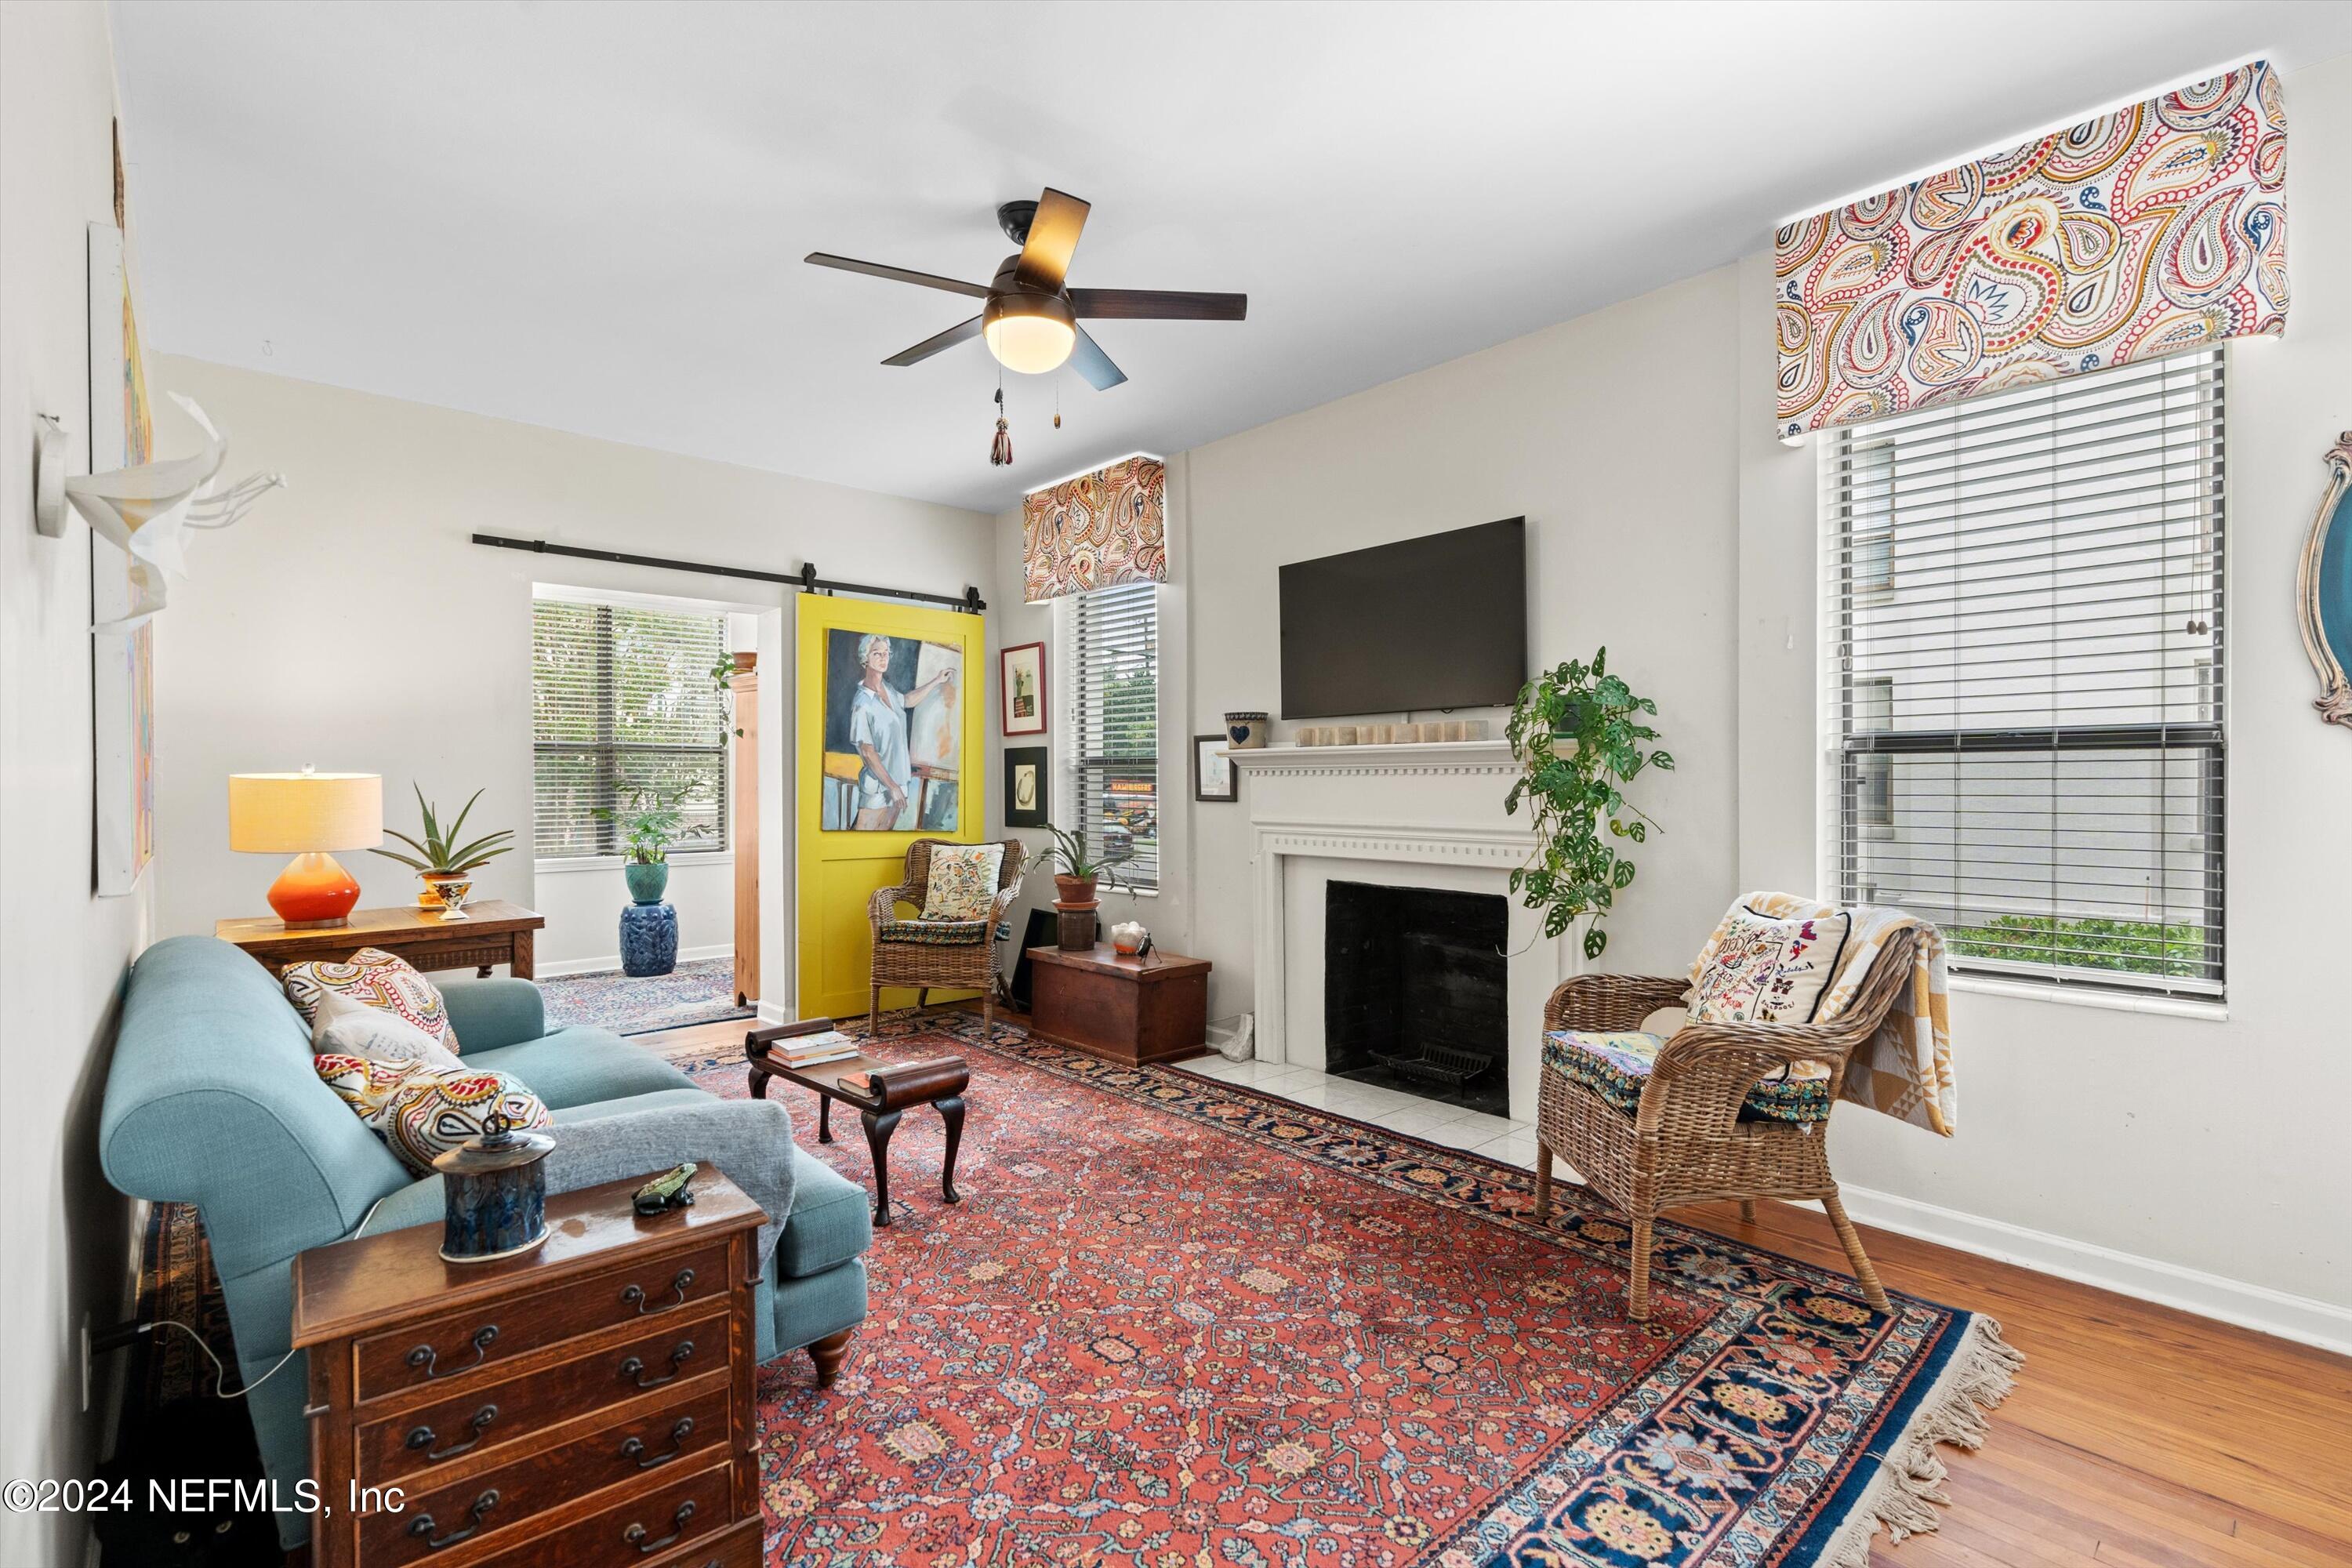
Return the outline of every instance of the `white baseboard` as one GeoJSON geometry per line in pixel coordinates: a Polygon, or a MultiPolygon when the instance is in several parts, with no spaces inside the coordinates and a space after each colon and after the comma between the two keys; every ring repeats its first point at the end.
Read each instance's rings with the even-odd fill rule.
{"type": "MultiPolygon", "coordinates": [[[[620,970],[621,958],[618,952],[592,958],[554,962],[540,962],[536,966],[540,978],[552,978],[620,970]]],[[[677,961],[685,963],[732,956],[735,951],[733,943],[730,942],[679,949],[677,961]]]]}
{"type": "Polygon", "coordinates": [[[1991,1219],[1972,1215],[1891,1194],[1848,1185],[1840,1189],[1850,1215],[1857,1222],[2344,1354],[2352,1354],[2352,1309],[1991,1219]]]}
{"type": "Polygon", "coordinates": [[[798,1021],[782,1002],[763,999],[757,1002],[757,1022],[763,1026],[778,1026],[798,1021]]]}

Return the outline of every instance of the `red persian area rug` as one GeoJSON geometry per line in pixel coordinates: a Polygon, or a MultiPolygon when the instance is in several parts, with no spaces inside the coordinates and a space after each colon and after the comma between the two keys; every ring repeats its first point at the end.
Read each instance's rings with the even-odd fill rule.
{"type": "MultiPolygon", "coordinates": [[[[1629,1228],[1579,1188],[1568,1188],[1549,1226],[1534,1223],[1529,1173],[1170,1068],[1127,1069],[1030,1039],[1006,1025],[983,1047],[976,1016],[887,1020],[880,1058],[962,1055],[973,1068],[953,1207],[939,1201],[940,1127],[929,1111],[910,1112],[892,1145],[894,1219],[868,1253],[872,1307],[836,1385],[819,1393],[799,1356],[763,1371],[759,1391],[771,1568],[1069,1564],[1110,1568],[1643,1568],[1654,1564],[1862,1568],[1875,1530],[1931,1531],[1943,1468],[1935,1444],[1976,1445],[2020,1362],[1989,1318],[1901,1296],[1891,1316],[1870,1311],[1849,1279],[1697,1231],[1661,1226],[1652,1319],[1637,1325],[1624,1312],[1629,1228]]],[[[871,1190],[863,1138],[818,1145],[812,1097],[778,1083],[805,1146],[871,1190]]],[[[720,1095],[747,1093],[740,1054],[706,1049],[672,1058],[720,1095]]]]}

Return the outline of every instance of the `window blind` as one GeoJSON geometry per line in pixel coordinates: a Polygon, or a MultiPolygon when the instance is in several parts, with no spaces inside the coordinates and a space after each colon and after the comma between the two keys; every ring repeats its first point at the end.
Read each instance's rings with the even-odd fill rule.
{"type": "Polygon", "coordinates": [[[627,812],[641,794],[677,802],[687,828],[701,830],[679,840],[672,853],[726,848],[728,716],[711,674],[726,646],[724,616],[626,605],[541,599],[533,603],[534,852],[543,858],[621,854],[626,846],[621,825],[595,815],[601,807],[627,812]]]}
{"type": "Polygon", "coordinates": [[[1156,585],[1142,582],[1078,595],[1069,601],[1075,827],[1092,853],[1112,857],[1132,853],[1117,868],[1123,883],[1146,889],[1159,886],[1159,760],[1157,699],[1156,585]]]}
{"type": "Polygon", "coordinates": [[[2224,983],[2224,572],[2226,362],[2219,347],[1843,429],[1822,443],[1827,720],[1832,755],[1825,812],[1841,899],[1903,906],[1944,928],[1956,967],[2050,983],[2214,997],[2224,983]]]}

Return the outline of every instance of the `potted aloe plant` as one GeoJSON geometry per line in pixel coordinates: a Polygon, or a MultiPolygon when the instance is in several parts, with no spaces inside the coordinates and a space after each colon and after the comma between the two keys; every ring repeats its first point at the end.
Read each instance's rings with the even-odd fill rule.
{"type": "Polygon", "coordinates": [[[709,824],[688,824],[681,807],[699,793],[697,785],[690,784],[667,791],[644,786],[620,792],[621,805],[597,808],[593,815],[618,825],[626,842],[624,875],[633,900],[644,906],[659,902],[666,891],[669,870],[667,849],[681,839],[700,837],[709,831],[709,824]]]}
{"type": "Polygon", "coordinates": [[[434,805],[422,795],[421,787],[413,784],[421,812],[424,836],[421,840],[392,828],[385,831],[417,852],[417,857],[378,847],[373,852],[411,867],[425,883],[418,902],[425,907],[460,910],[470,890],[473,871],[495,857],[511,850],[512,830],[501,830],[468,842],[461,841],[462,826],[482,791],[478,789],[445,830],[434,805]]]}
{"type": "Polygon", "coordinates": [[[1133,848],[1114,849],[1107,846],[1100,854],[1090,853],[1081,836],[1050,824],[1046,829],[1053,841],[1038,857],[1043,863],[1055,867],[1060,932],[1058,945],[1068,952],[1092,949],[1096,936],[1098,883],[1107,881],[1116,888],[1125,886],[1116,868],[1133,857],[1133,848]]]}

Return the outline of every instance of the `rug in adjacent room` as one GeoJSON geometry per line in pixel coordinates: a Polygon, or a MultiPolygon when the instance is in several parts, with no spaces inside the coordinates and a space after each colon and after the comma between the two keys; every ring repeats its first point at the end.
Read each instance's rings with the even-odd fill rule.
{"type": "Polygon", "coordinates": [[[754,1016],[755,1007],[738,1005],[732,958],[715,958],[679,963],[668,975],[630,978],[617,970],[540,979],[549,1028],[583,1025],[600,1026],[620,1035],[645,1034],[692,1025],[754,1016]]]}
{"type": "MultiPolygon", "coordinates": [[[[2019,1362],[1990,1319],[1899,1295],[1889,1316],[1870,1311],[1848,1278],[1701,1232],[1661,1226],[1652,1319],[1625,1317],[1628,1226],[1572,1187],[1547,1226],[1534,1223],[1529,1173],[1177,1070],[1120,1068],[999,1026],[996,1047],[982,1047],[977,1017],[887,1021],[882,1058],[958,1053],[973,1068],[953,1208],[939,1201],[940,1123],[927,1110],[908,1113],[891,1149],[895,1221],[868,1253],[872,1307],[836,1386],[820,1394],[797,1355],[761,1371],[761,1447],[770,1565],[1115,1564],[1121,1568],[1549,1568],[1715,1563],[1861,1568],[1877,1525],[1933,1530],[1941,1441],[1975,1445],[2019,1362]]],[[[863,1138],[816,1145],[810,1096],[779,1084],[803,1142],[855,1181],[871,1184],[863,1138]]],[[[707,1048],[672,1054],[703,1086],[732,1098],[746,1092],[741,1059],[707,1048]]]]}

